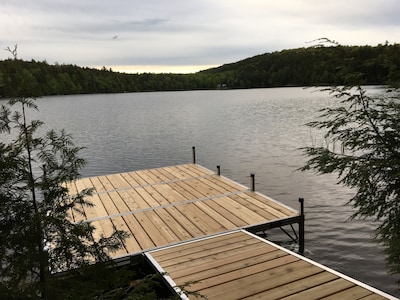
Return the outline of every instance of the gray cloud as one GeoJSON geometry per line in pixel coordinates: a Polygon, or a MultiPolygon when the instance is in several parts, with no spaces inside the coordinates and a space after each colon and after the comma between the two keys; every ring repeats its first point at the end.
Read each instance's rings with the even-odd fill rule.
{"type": "MultiPolygon", "coordinates": [[[[140,1],[118,0],[111,1],[99,0],[37,0],[33,1],[13,0],[3,0],[0,5],[0,46],[4,47],[19,43],[20,58],[45,60],[49,62],[70,63],[86,66],[143,65],[189,66],[194,65],[218,65],[235,61],[259,54],[291,48],[308,46],[307,41],[324,36],[329,37],[345,44],[375,44],[387,41],[397,42],[400,25],[398,0],[290,0],[276,1],[254,0],[172,0],[166,1],[152,0],[140,1]]],[[[7,53],[0,53],[0,59],[7,57],[7,53]]]]}

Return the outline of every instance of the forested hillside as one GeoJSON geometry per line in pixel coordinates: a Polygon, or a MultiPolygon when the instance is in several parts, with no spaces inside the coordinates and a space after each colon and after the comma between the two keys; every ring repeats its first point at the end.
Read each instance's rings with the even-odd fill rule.
{"type": "Polygon", "coordinates": [[[212,77],[217,75],[228,87],[239,87],[243,88],[260,87],[293,86],[326,85],[338,85],[345,84],[350,79],[346,77],[350,74],[359,74],[359,84],[381,84],[397,82],[400,77],[400,44],[393,45],[365,46],[346,46],[302,48],[282,51],[260,55],[237,62],[201,72],[212,77]]]}
{"type": "Polygon", "coordinates": [[[229,88],[242,88],[321,85],[344,84],[350,79],[341,74],[358,74],[359,84],[383,84],[400,81],[400,44],[373,46],[346,46],[301,48],[263,54],[234,63],[192,74],[155,74],[151,73],[129,74],[114,72],[105,68],[101,70],[80,67],[73,65],[50,65],[46,62],[26,61],[15,59],[0,61],[0,96],[5,97],[22,95],[22,91],[28,91],[30,95],[47,95],[130,92],[229,88]],[[338,67],[345,65],[346,70],[338,67]]]}

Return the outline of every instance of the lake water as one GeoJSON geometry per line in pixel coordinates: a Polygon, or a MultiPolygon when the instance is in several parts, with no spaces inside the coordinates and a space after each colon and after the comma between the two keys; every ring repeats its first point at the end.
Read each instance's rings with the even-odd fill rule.
{"type": "Polygon", "coordinates": [[[40,112],[31,113],[31,117],[44,120],[46,128],[63,129],[72,134],[76,145],[87,147],[81,154],[90,162],[81,175],[91,176],[188,163],[192,162],[192,146],[196,146],[197,163],[213,170],[220,164],[222,175],[249,186],[251,173],[255,173],[257,191],[298,209],[298,197],[305,197],[306,227],[306,256],[345,274],[396,296],[400,296],[395,282],[398,278],[387,274],[382,250],[371,239],[375,225],[372,221],[348,220],[354,211],[351,207],[345,205],[352,195],[352,191],[336,185],[335,176],[322,176],[296,171],[306,161],[298,148],[321,143],[322,134],[311,130],[304,125],[318,114],[318,109],[335,104],[328,94],[309,89],[295,88],[275,88],[267,89],[165,92],[89,95],[46,97],[38,100],[40,112]]]}

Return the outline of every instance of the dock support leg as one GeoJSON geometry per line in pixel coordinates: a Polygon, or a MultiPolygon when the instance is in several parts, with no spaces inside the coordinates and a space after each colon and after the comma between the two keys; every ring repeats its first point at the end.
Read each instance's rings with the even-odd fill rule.
{"type": "Polygon", "coordinates": [[[304,225],[305,221],[304,212],[304,198],[299,198],[300,207],[300,211],[299,230],[299,254],[303,255],[304,254],[305,236],[305,230],[304,225]]]}
{"type": "Polygon", "coordinates": [[[221,175],[220,166],[221,165],[217,165],[217,175],[220,176],[221,175]]]}
{"type": "Polygon", "coordinates": [[[253,173],[250,174],[251,180],[251,191],[254,192],[255,190],[255,174],[253,173]]]}
{"type": "Polygon", "coordinates": [[[196,164],[196,159],[195,146],[193,146],[192,149],[192,160],[193,164],[196,164]]]}

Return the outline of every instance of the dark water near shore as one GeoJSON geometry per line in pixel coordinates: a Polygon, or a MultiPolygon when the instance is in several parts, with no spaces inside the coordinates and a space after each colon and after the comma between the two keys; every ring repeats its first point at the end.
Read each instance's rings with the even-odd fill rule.
{"type": "Polygon", "coordinates": [[[305,161],[298,148],[322,143],[322,134],[312,131],[303,125],[317,115],[319,109],[335,103],[327,94],[308,89],[294,88],[144,93],[47,97],[38,100],[40,112],[31,116],[44,120],[46,128],[63,129],[72,134],[76,145],[87,147],[81,154],[90,162],[81,175],[90,176],[144,169],[192,162],[192,146],[196,146],[197,163],[214,170],[219,164],[223,175],[248,186],[250,182],[249,173],[256,173],[256,190],[290,206],[298,208],[298,197],[305,197],[306,223],[306,256],[356,279],[399,297],[400,293],[395,283],[396,278],[387,274],[382,250],[371,239],[375,225],[372,221],[348,220],[353,212],[352,208],[345,205],[353,194],[351,190],[335,185],[336,178],[332,176],[320,176],[296,171],[305,161]]]}

